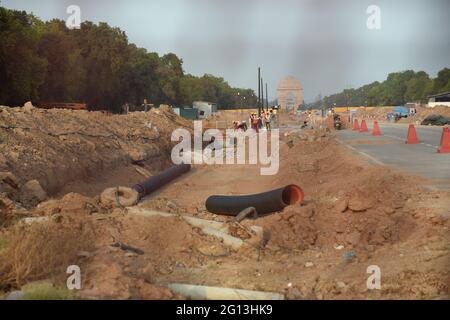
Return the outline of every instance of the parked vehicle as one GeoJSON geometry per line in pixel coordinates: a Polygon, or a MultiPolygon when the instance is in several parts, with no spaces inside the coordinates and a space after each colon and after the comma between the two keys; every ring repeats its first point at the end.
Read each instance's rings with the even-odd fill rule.
{"type": "Polygon", "coordinates": [[[402,106],[398,106],[394,108],[394,114],[398,114],[400,118],[404,117],[404,118],[408,117],[409,113],[409,108],[402,106]]]}
{"type": "Polygon", "coordinates": [[[439,126],[450,125],[450,118],[445,117],[441,115],[437,115],[433,114],[428,116],[422,121],[421,125],[435,125],[439,126]]]}

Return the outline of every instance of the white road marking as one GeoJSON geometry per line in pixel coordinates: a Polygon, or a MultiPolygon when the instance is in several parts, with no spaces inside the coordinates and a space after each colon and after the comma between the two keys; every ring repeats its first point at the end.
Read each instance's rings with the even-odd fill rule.
{"type": "Polygon", "coordinates": [[[341,144],[353,151],[358,153],[366,157],[371,160],[377,164],[381,165],[385,165],[384,163],[370,155],[355,148],[336,138],[336,141],[341,144]]]}
{"type": "MultiPolygon", "coordinates": [[[[385,136],[395,139],[403,141],[405,141],[405,140],[399,137],[391,135],[386,134],[383,136],[385,136]]],[[[432,148],[439,149],[439,148],[440,147],[436,146],[422,142],[419,143],[421,144],[432,148]]]]}
{"type": "Polygon", "coordinates": [[[386,134],[385,135],[385,136],[399,140],[404,141],[404,139],[399,137],[386,134]]]}

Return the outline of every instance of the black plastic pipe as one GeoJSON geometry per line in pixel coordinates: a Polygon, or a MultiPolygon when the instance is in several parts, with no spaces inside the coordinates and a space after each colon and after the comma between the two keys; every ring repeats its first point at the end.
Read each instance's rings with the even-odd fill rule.
{"type": "Polygon", "coordinates": [[[183,174],[187,172],[191,169],[191,164],[178,164],[180,165],[175,165],[165,170],[158,175],[154,176],[143,182],[139,184],[134,185],[132,188],[138,192],[141,198],[155,191],[176,178],[183,174]]]}
{"type": "Polygon", "coordinates": [[[301,204],[303,200],[303,191],[298,185],[289,185],[288,186],[270,191],[257,194],[237,196],[224,196],[214,195],[209,197],[206,201],[206,207],[209,212],[217,214],[230,215],[235,216],[243,210],[249,207],[254,207],[259,215],[280,211],[285,207],[297,203],[301,204]]]}

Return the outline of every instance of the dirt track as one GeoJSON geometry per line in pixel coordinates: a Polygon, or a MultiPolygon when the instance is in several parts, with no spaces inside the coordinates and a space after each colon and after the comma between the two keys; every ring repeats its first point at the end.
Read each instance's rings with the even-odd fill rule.
{"type": "MultiPolygon", "coordinates": [[[[191,172],[141,202],[137,207],[157,210],[229,223],[229,218],[208,213],[204,205],[206,198],[213,194],[243,194],[259,192],[294,183],[300,185],[304,190],[306,197],[302,206],[287,207],[283,212],[242,222],[243,227],[258,225],[264,228],[264,240],[261,246],[248,246],[235,252],[213,237],[207,236],[178,217],[138,217],[127,214],[124,208],[111,209],[102,207],[97,197],[85,197],[72,193],[59,200],[51,200],[41,204],[30,214],[55,217],[49,228],[79,230],[76,237],[88,240],[83,246],[67,252],[67,257],[48,272],[38,273],[33,267],[26,273],[17,268],[23,261],[7,261],[0,266],[7,276],[2,279],[4,288],[19,287],[27,282],[47,278],[56,284],[65,283],[65,262],[77,263],[83,271],[83,289],[78,293],[84,298],[130,298],[161,299],[180,298],[164,287],[171,282],[176,282],[278,292],[290,299],[395,299],[402,298],[449,299],[450,262],[449,243],[449,193],[442,191],[425,191],[419,187],[424,181],[415,177],[407,176],[389,168],[371,165],[335,142],[333,134],[309,131],[283,136],[280,153],[280,172],[275,176],[260,176],[258,166],[236,165],[195,166],[191,172]],[[366,284],[369,275],[366,271],[369,265],[379,265],[382,273],[382,290],[368,290],[366,284]],[[116,240],[141,249],[145,254],[139,255],[109,246],[116,240]]],[[[17,249],[14,239],[18,231],[11,226],[1,231],[0,236],[10,240],[10,246],[17,249]]],[[[64,191],[79,191],[85,182],[74,181],[73,190],[69,183],[64,191]]],[[[92,192],[101,188],[115,180],[106,180],[92,188],[92,192]]],[[[249,237],[238,228],[233,234],[245,240],[249,237]]],[[[56,247],[47,249],[55,254],[61,250],[56,247]]],[[[39,227],[32,226],[34,232],[40,235],[39,227]]],[[[5,259],[10,258],[7,246],[5,259]]]]}
{"type": "MultiPolygon", "coordinates": [[[[257,168],[248,166],[223,166],[196,168],[190,176],[162,191],[158,196],[172,200],[190,214],[209,219],[227,220],[207,213],[203,204],[205,198],[212,194],[246,194],[268,190],[291,183],[301,185],[307,196],[304,206],[287,208],[280,214],[245,222],[246,226],[254,224],[263,226],[266,232],[267,242],[259,261],[255,252],[244,252],[210,261],[206,265],[188,270],[178,269],[169,275],[162,277],[163,283],[172,281],[280,292],[286,293],[289,298],[435,298],[442,294],[448,298],[449,258],[445,245],[449,240],[444,224],[448,227],[448,194],[425,194],[414,186],[421,181],[383,168],[372,167],[335,145],[333,141],[317,143],[299,143],[292,149],[283,146],[281,171],[278,177],[260,176],[257,168]],[[384,284],[389,289],[381,292],[368,291],[366,287],[367,274],[365,269],[372,264],[379,265],[383,272],[384,284]],[[345,253],[355,253],[354,261],[345,261],[345,253]],[[434,234],[425,243],[422,236],[434,234]],[[421,264],[416,263],[422,259],[428,262],[421,264]],[[435,273],[428,273],[431,266],[435,273]],[[336,250],[341,245],[345,248],[336,250]]],[[[145,207],[154,207],[153,200],[140,204],[145,207]]]]}

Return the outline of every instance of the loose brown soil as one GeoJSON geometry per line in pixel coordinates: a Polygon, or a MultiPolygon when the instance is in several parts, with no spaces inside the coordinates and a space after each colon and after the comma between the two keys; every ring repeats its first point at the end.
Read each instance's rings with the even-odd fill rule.
{"type": "MultiPolygon", "coordinates": [[[[416,121],[421,122],[429,115],[441,115],[446,117],[450,117],[450,107],[441,106],[437,106],[433,108],[429,108],[424,106],[416,108],[416,113],[413,117],[403,118],[399,120],[402,123],[411,123],[416,121]]],[[[395,107],[376,107],[370,110],[362,111],[358,111],[356,116],[360,117],[381,120],[386,120],[387,114],[394,111],[395,107]]]]}
{"type": "Polygon", "coordinates": [[[102,191],[105,187],[118,184],[131,185],[143,177],[130,164],[137,164],[154,172],[158,171],[170,165],[170,152],[173,144],[170,140],[170,135],[174,129],[181,127],[190,127],[191,123],[177,116],[167,108],[154,109],[149,112],[137,112],[126,115],[107,115],[100,112],[72,111],[57,109],[50,110],[35,108],[30,109],[1,107],[0,112],[0,171],[14,173],[20,185],[36,178],[49,196],[61,196],[71,191],[75,191],[92,196],[102,191]]]}
{"type": "MultiPolygon", "coordinates": [[[[450,193],[443,191],[431,191],[423,188],[429,181],[403,174],[388,167],[372,165],[336,142],[331,132],[314,130],[302,130],[282,134],[279,173],[274,176],[262,176],[256,165],[197,165],[188,173],[139,203],[137,207],[175,213],[175,217],[140,217],[127,214],[124,208],[109,209],[102,206],[97,195],[72,193],[63,197],[46,201],[33,210],[26,210],[8,203],[4,210],[14,217],[27,215],[51,217],[51,226],[84,231],[79,233],[81,245],[68,252],[58,267],[43,274],[39,268],[19,273],[11,266],[11,253],[18,248],[15,223],[3,228],[0,234],[8,243],[0,252],[7,260],[2,259],[0,281],[4,290],[12,290],[28,282],[49,278],[56,284],[64,284],[66,274],[61,272],[68,259],[79,265],[82,271],[82,289],[78,294],[84,298],[138,299],[183,299],[167,289],[167,284],[175,282],[278,292],[290,299],[450,299],[450,250],[449,222],[450,193]],[[301,186],[305,194],[304,204],[291,206],[278,213],[241,222],[244,227],[263,226],[264,240],[260,245],[246,246],[235,252],[216,239],[187,224],[180,216],[186,215],[228,223],[234,228],[231,218],[208,213],[204,204],[207,197],[214,194],[245,194],[265,191],[293,183],[301,186]],[[377,265],[381,270],[381,290],[369,290],[365,284],[368,278],[367,267],[377,265]],[[142,254],[110,246],[117,241],[142,250],[142,254]]],[[[99,185],[93,179],[90,193],[116,182],[105,177],[99,185]]],[[[63,190],[80,192],[75,178],[73,185],[67,184],[63,190]]],[[[9,129],[2,129],[4,139],[16,139],[9,129]]],[[[168,151],[161,145],[157,157],[164,159],[168,151]]],[[[7,167],[19,178],[24,171],[13,167],[7,167]]],[[[37,257],[41,265],[49,259],[46,255],[37,257]]],[[[246,240],[245,233],[237,231],[232,234],[246,240]]],[[[23,233],[33,226],[23,226],[23,233]]],[[[113,170],[121,170],[118,164],[113,170]]]]}

